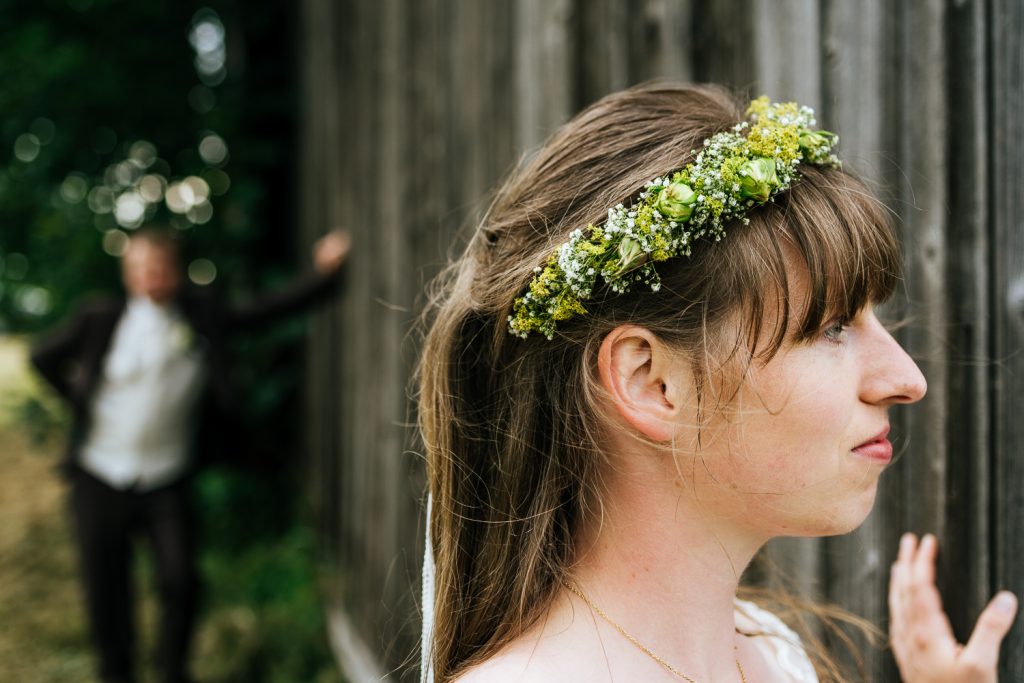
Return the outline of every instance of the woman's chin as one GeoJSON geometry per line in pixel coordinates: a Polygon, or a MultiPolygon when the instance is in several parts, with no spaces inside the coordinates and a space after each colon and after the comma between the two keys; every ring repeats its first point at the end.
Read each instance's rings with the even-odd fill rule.
{"type": "MultiPolygon", "coordinates": [[[[822,526],[818,533],[813,534],[819,536],[833,536],[847,534],[859,528],[869,516],[873,508],[877,493],[877,486],[872,486],[842,505],[832,507],[832,513],[822,526]]],[[[829,510],[828,506],[824,510],[829,510]]]]}
{"type": "Polygon", "coordinates": [[[877,494],[877,487],[872,487],[840,502],[834,500],[816,507],[813,513],[786,522],[776,535],[795,537],[822,537],[843,535],[852,532],[861,526],[870,514],[877,494]]]}

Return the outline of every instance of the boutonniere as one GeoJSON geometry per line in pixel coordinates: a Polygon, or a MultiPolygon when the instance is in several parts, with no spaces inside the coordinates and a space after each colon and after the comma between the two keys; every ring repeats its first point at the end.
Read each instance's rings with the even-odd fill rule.
{"type": "Polygon", "coordinates": [[[178,320],[173,323],[170,332],[170,340],[172,348],[181,352],[188,352],[195,348],[196,342],[196,336],[194,330],[186,321],[178,320]]]}

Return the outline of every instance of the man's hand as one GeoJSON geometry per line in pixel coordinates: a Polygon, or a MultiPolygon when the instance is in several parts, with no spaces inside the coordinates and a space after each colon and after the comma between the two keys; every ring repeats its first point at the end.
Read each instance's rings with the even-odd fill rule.
{"type": "Polygon", "coordinates": [[[966,645],[957,644],[947,616],[943,610],[939,593],[935,585],[935,560],[938,544],[934,536],[926,534],[919,544],[914,534],[905,534],[901,540],[897,559],[892,568],[889,596],[890,617],[890,639],[903,681],[907,683],[996,683],[1000,643],[1013,624],[1017,608],[1017,599],[1013,594],[1005,591],[998,594],[982,612],[966,645]]]}
{"type": "Polygon", "coordinates": [[[322,274],[329,274],[338,270],[347,257],[351,244],[351,237],[347,231],[335,230],[318,239],[313,248],[313,260],[315,269],[322,274]]]}

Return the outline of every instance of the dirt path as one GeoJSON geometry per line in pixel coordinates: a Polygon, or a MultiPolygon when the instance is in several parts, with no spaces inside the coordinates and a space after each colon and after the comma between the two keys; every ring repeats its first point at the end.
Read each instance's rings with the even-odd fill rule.
{"type": "Polygon", "coordinates": [[[85,633],[75,568],[64,505],[64,485],[54,468],[60,446],[58,438],[41,445],[33,444],[25,425],[20,423],[10,407],[33,386],[26,366],[24,344],[0,336],[0,503],[0,677],[0,681],[16,683],[93,683],[92,664],[85,633]]]}

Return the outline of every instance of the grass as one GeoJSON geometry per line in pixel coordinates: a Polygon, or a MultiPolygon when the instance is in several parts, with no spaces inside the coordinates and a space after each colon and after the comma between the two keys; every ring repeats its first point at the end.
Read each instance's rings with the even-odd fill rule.
{"type": "Polygon", "coordinates": [[[36,394],[37,389],[24,364],[24,345],[0,337],[0,384],[3,388],[0,423],[0,499],[0,571],[0,643],[0,680],[22,683],[93,683],[92,666],[65,503],[65,485],[54,468],[59,456],[60,444],[57,438],[36,442],[20,424],[19,414],[14,407],[17,397],[36,394]]]}

